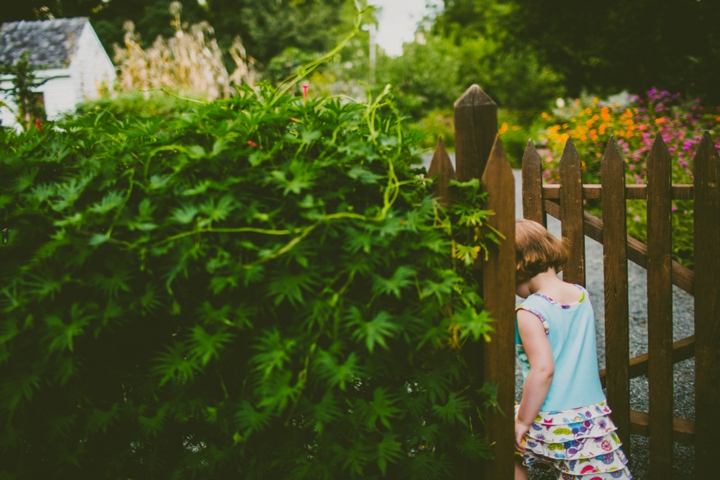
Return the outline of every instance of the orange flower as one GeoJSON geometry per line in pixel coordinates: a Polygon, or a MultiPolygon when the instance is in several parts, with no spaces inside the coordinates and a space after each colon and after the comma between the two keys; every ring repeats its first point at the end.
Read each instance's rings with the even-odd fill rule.
{"type": "Polygon", "coordinates": [[[504,133],[508,130],[508,126],[507,122],[503,122],[500,129],[499,128],[498,134],[502,135],[504,133]]]}
{"type": "Polygon", "coordinates": [[[583,111],[588,115],[590,115],[592,112],[593,111],[589,108],[587,108],[583,111]]]}
{"type": "Polygon", "coordinates": [[[606,125],[607,124],[603,123],[599,126],[599,134],[603,136],[606,130],[606,125]]]}
{"type": "Polygon", "coordinates": [[[655,124],[658,125],[664,123],[666,121],[666,117],[660,117],[655,119],[655,124]]]}
{"type": "Polygon", "coordinates": [[[601,116],[604,121],[610,121],[609,107],[603,107],[601,110],[601,116]]]}

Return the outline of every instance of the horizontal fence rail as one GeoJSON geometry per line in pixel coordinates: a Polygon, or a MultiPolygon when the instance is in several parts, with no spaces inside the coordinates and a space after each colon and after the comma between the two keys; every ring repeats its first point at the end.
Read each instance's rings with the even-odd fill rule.
{"type": "MultiPolygon", "coordinates": [[[[689,185],[678,184],[672,186],[669,193],[672,200],[692,200],[694,197],[694,185],[689,185]]],[[[646,200],[648,197],[648,189],[647,185],[641,184],[625,184],[625,199],[639,199],[646,200]]],[[[582,184],[583,199],[602,199],[602,185],[596,184],[582,184]]],[[[560,184],[544,184],[542,187],[544,199],[560,199],[560,184]]]]}

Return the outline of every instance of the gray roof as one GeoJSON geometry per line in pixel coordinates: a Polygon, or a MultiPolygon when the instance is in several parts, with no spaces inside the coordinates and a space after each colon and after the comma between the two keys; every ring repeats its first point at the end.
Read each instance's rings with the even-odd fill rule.
{"type": "Polygon", "coordinates": [[[25,50],[29,50],[31,64],[37,69],[52,68],[66,68],[69,64],[77,50],[80,36],[85,25],[89,20],[85,17],[78,17],[36,21],[23,21],[3,23],[0,27],[0,63],[9,64],[14,64],[25,50]]]}

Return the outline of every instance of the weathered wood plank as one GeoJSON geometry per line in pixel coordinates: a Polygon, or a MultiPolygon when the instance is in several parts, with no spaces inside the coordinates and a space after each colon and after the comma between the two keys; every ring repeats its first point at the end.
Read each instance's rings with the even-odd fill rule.
{"type": "Polygon", "coordinates": [[[672,241],[671,158],[661,135],[657,134],[647,161],[647,271],[648,345],[649,421],[653,426],[649,452],[650,478],[660,478],[673,468],[673,363],[672,359],[673,345],[672,278],[672,241]]]}
{"type": "Polygon", "coordinates": [[[560,216],[562,237],[568,249],[569,259],[563,270],[563,280],[575,284],[585,285],[585,255],[583,225],[582,183],[581,172],[581,163],[572,139],[568,137],[559,165],[561,186],[560,191],[560,216]]]}
{"type": "MultiPolygon", "coordinates": [[[[673,284],[691,295],[694,295],[694,272],[673,260],[672,265],[672,276],[673,284]]],[[[629,260],[646,269],[647,261],[647,246],[638,240],[631,237],[627,237],[627,254],[629,260]]],[[[602,244],[603,242],[603,222],[599,218],[585,212],[584,215],[584,221],[585,235],[602,244]]],[[[545,212],[550,215],[559,220],[560,218],[560,206],[556,203],[550,200],[545,199],[543,203],[545,212]]]]}
{"type": "Polygon", "coordinates": [[[452,192],[449,185],[450,180],[455,180],[455,172],[441,136],[439,137],[435,151],[428,170],[428,177],[436,177],[436,181],[433,185],[434,194],[439,198],[438,202],[447,207],[452,201],[452,192]]]}
{"type": "Polygon", "coordinates": [[[695,293],[695,324],[696,346],[695,369],[695,402],[696,414],[695,459],[696,463],[695,474],[697,478],[711,478],[717,474],[716,459],[713,441],[720,425],[720,314],[720,280],[717,275],[720,270],[720,205],[720,160],[711,136],[706,132],[702,139],[694,159],[694,180],[695,188],[694,217],[695,293]]]}
{"type": "Polygon", "coordinates": [[[543,210],[542,199],[543,201],[542,174],[542,163],[532,141],[529,139],[522,159],[522,189],[523,217],[537,222],[546,227],[546,216],[543,210]]]}
{"type": "MultiPolygon", "coordinates": [[[[695,357],[695,351],[694,334],[684,339],[673,342],[672,359],[673,364],[695,357]]],[[[648,371],[648,353],[630,359],[629,364],[629,379],[636,378],[643,375],[647,375],[648,371]]],[[[601,369],[599,374],[603,388],[606,386],[606,369],[601,369]]]]}
{"type": "Polygon", "coordinates": [[[625,445],[629,443],[630,422],[629,411],[630,398],[628,369],[629,347],[629,314],[628,293],[626,207],[624,194],[625,184],[624,160],[613,137],[611,137],[603,157],[601,167],[602,189],[602,212],[604,225],[603,234],[603,259],[605,306],[605,348],[607,372],[607,393],[608,403],[613,412],[613,420],[618,428],[618,434],[625,445]]]}
{"type": "Polygon", "coordinates": [[[485,411],[484,418],[486,435],[492,446],[494,461],[485,463],[485,479],[510,480],[514,478],[514,418],[512,414],[514,402],[514,356],[515,278],[516,263],[515,244],[515,180],[499,136],[493,148],[482,178],[482,189],[488,193],[486,208],[496,213],[487,222],[506,237],[499,245],[488,244],[489,256],[482,269],[485,307],[496,321],[491,341],[484,344],[484,375],[486,380],[496,382],[498,386],[498,402],[504,414],[485,411]]]}
{"type": "Polygon", "coordinates": [[[497,134],[497,107],[494,101],[477,85],[473,85],[454,103],[456,166],[456,179],[464,182],[476,178],[481,179],[497,134]]]}
{"type": "MultiPolygon", "coordinates": [[[[693,185],[674,184],[672,187],[672,199],[679,200],[692,200],[694,197],[694,189],[693,185]]],[[[647,186],[643,184],[625,184],[625,199],[647,199],[647,186]]],[[[583,184],[583,199],[600,199],[602,195],[602,186],[599,184],[583,184]]],[[[560,184],[543,184],[543,195],[545,199],[560,199],[560,184]]]]}
{"type": "MultiPolygon", "coordinates": [[[[695,422],[691,420],[673,418],[672,423],[673,440],[680,443],[691,444],[695,443],[695,422]]],[[[654,428],[651,432],[650,420],[648,413],[634,410],[631,410],[630,415],[631,429],[631,433],[639,435],[649,436],[652,441],[654,428]]],[[[667,478],[667,472],[664,472],[660,478],[667,478]]]]}

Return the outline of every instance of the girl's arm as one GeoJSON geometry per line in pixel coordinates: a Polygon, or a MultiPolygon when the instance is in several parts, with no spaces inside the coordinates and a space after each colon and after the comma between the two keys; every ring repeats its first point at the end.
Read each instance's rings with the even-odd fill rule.
{"type": "Polygon", "coordinates": [[[522,397],[515,425],[516,445],[520,451],[526,450],[521,442],[523,437],[538,414],[547,396],[552,381],[554,370],[554,363],[551,349],[541,320],[529,311],[519,310],[517,314],[518,328],[524,349],[527,355],[530,366],[530,371],[526,379],[522,397]]]}

